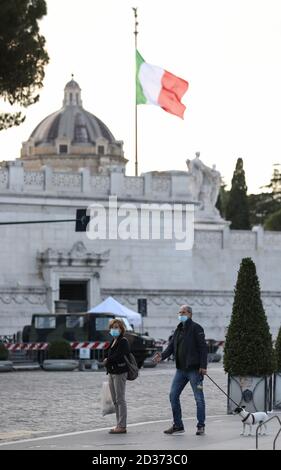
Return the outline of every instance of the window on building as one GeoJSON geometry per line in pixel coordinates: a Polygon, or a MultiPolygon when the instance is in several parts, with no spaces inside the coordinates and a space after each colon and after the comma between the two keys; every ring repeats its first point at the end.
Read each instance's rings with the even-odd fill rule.
{"type": "Polygon", "coordinates": [[[68,153],[68,146],[64,144],[60,144],[62,145],[59,145],[59,153],[62,154],[68,153]]]}
{"type": "Polygon", "coordinates": [[[104,146],[99,145],[98,148],[98,155],[104,155],[104,146]]]}

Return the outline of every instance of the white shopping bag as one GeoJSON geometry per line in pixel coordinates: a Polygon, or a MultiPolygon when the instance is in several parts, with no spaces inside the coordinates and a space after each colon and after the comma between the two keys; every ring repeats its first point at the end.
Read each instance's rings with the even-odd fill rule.
{"type": "Polygon", "coordinates": [[[102,416],[116,412],[115,411],[115,407],[113,403],[112,396],[110,391],[109,384],[108,382],[103,382],[102,385],[101,403],[102,411],[102,416]]]}

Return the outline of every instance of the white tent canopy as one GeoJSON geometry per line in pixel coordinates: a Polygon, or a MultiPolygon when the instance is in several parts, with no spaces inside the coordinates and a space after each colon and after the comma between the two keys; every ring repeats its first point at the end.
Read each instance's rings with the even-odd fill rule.
{"type": "Polygon", "coordinates": [[[124,316],[128,318],[129,323],[133,325],[134,327],[138,327],[142,325],[142,316],[138,313],[128,308],[116,301],[113,297],[109,296],[105,300],[95,307],[91,308],[87,313],[110,313],[116,315],[124,316]]]}

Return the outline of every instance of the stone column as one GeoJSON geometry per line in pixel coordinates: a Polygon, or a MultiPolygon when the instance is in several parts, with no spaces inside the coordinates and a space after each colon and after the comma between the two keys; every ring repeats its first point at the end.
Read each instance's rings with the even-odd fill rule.
{"type": "Polygon", "coordinates": [[[89,298],[90,308],[94,307],[95,306],[99,303],[101,302],[100,282],[100,273],[97,271],[95,271],[92,276],[90,282],[90,287],[89,298]]]}
{"type": "Polygon", "coordinates": [[[229,248],[229,244],[230,230],[229,225],[225,225],[222,230],[222,248],[225,249],[229,248]]]}
{"type": "Polygon", "coordinates": [[[42,169],[44,173],[44,190],[46,191],[50,191],[53,189],[53,185],[52,178],[53,172],[52,168],[47,165],[46,165],[42,167],[42,169]]]}
{"type": "Polygon", "coordinates": [[[49,310],[51,313],[55,313],[55,301],[59,300],[59,282],[57,274],[54,269],[51,268],[53,267],[43,267],[42,271],[43,277],[44,280],[47,287],[46,290],[46,296],[47,306],[49,310]]]}
{"type": "Polygon", "coordinates": [[[124,192],[124,174],[119,172],[111,172],[110,175],[110,194],[112,195],[116,195],[121,196],[124,192]]]}
{"type": "Polygon", "coordinates": [[[146,173],[143,175],[144,181],[144,196],[150,196],[152,193],[152,174],[150,173],[146,173]]]}
{"type": "Polygon", "coordinates": [[[256,249],[258,250],[263,249],[264,245],[264,230],[262,226],[260,225],[256,226],[255,225],[252,229],[253,233],[254,231],[256,235],[256,249]]]}
{"type": "Polygon", "coordinates": [[[24,188],[24,171],[23,162],[18,160],[14,160],[16,161],[7,161],[6,165],[8,169],[8,189],[18,192],[22,192],[24,188]]]}
{"type": "Polygon", "coordinates": [[[192,199],[192,195],[188,186],[188,179],[187,175],[172,175],[171,178],[171,196],[176,198],[177,197],[181,197],[190,198],[191,201],[192,199]]]}
{"type": "Polygon", "coordinates": [[[79,172],[81,175],[81,192],[84,193],[90,193],[91,191],[91,179],[90,172],[89,168],[81,168],[80,167],[79,172]]]}

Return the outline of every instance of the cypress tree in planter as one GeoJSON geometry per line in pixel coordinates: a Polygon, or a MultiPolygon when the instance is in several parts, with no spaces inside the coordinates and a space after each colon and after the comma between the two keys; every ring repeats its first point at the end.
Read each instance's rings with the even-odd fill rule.
{"type": "Polygon", "coordinates": [[[57,340],[50,343],[48,350],[48,359],[43,361],[43,369],[50,371],[70,371],[76,369],[78,366],[78,361],[72,359],[72,349],[69,342],[65,340],[57,340]]]}
{"type": "MultiPolygon", "coordinates": [[[[255,265],[251,258],[244,258],[241,263],[235,290],[235,294],[231,319],[226,338],[224,352],[224,370],[229,373],[228,386],[228,393],[235,402],[246,406],[247,411],[268,410],[271,405],[271,392],[272,386],[271,375],[275,368],[275,359],[270,332],[260,295],[260,288],[255,265]]],[[[228,413],[236,406],[228,399],[228,413]]]]}
{"type": "Polygon", "coordinates": [[[281,326],[278,334],[275,345],[276,367],[276,371],[274,375],[274,392],[273,407],[276,408],[280,409],[281,407],[281,326]]]}
{"type": "Polygon", "coordinates": [[[13,363],[7,359],[9,359],[9,351],[8,351],[3,343],[0,343],[0,372],[5,372],[14,370],[13,369],[13,363]]]}

